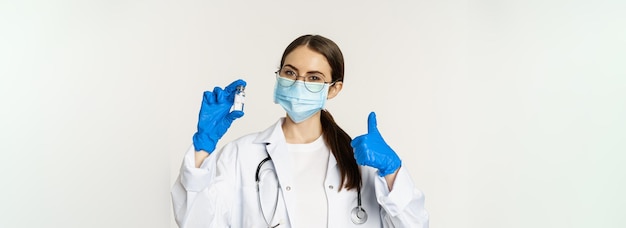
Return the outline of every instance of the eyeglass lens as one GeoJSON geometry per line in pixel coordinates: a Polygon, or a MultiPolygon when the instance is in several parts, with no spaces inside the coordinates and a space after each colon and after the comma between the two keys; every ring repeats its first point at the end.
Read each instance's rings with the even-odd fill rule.
{"type": "Polygon", "coordinates": [[[296,83],[297,78],[303,78],[303,82],[305,86],[309,91],[313,92],[317,92],[321,91],[326,83],[322,75],[314,74],[310,74],[305,76],[301,76],[297,75],[293,69],[287,67],[283,67],[280,71],[278,71],[276,75],[280,77],[278,81],[281,86],[285,87],[289,87],[296,83]]]}

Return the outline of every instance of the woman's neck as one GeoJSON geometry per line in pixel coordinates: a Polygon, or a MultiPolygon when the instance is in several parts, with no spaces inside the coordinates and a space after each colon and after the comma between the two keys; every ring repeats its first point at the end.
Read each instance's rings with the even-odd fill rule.
{"type": "Polygon", "coordinates": [[[322,129],[320,119],[320,111],[311,117],[306,120],[302,122],[298,123],[293,122],[289,117],[286,117],[282,125],[282,129],[287,143],[294,144],[303,144],[310,143],[314,141],[320,137],[322,133],[322,129]]]}

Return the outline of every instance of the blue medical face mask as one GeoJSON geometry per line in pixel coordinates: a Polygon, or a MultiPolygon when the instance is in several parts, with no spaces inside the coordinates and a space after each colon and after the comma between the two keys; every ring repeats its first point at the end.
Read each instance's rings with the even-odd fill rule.
{"type": "Polygon", "coordinates": [[[290,79],[279,77],[277,77],[277,81],[275,86],[274,99],[274,103],[279,104],[282,106],[289,116],[295,123],[299,123],[309,118],[319,111],[322,110],[326,102],[329,88],[329,84],[323,84],[323,89],[319,92],[315,93],[311,92],[305,87],[304,82],[299,80],[289,87],[283,86],[279,84],[291,84],[290,79]]]}

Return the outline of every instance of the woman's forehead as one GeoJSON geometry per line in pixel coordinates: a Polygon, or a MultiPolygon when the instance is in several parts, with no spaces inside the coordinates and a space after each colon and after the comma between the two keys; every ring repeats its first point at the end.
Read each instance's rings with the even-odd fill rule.
{"type": "Polygon", "coordinates": [[[331,68],[325,56],[317,52],[316,52],[305,46],[301,46],[296,48],[286,56],[283,66],[289,65],[301,72],[318,71],[329,75],[331,71],[331,68]]]}

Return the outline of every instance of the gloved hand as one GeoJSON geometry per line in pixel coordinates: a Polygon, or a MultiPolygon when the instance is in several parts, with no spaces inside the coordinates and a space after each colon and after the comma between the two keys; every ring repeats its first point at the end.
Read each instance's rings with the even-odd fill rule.
{"type": "Polygon", "coordinates": [[[354,149],[354,154],[357,164],[377,168],[379,176],[383,177],[393,173],[401,166],[401,161],[395,152],[389,147],[380,134],[377,128],[376,116],[374,112],[371,112],[368,117],[368,133],[357,137],[351,142],[351,145],[354,149]]]}
{"type": "Polygon", "coordinates": [[[213,91],[205,91],[204,93],[197,126],[197,131],[193,137],[193,144],[196,151],[204,150],[210,154],[214,151],[218,141],[226,132],[234,120],[243,116],[244,115],[243,111],[230,111],[232,104],[233,106],[236,88],[240,85],[246,86],[246,82],[240,79],[233,82],[223,90],[219,87],[215,87],[213,91]]]}

